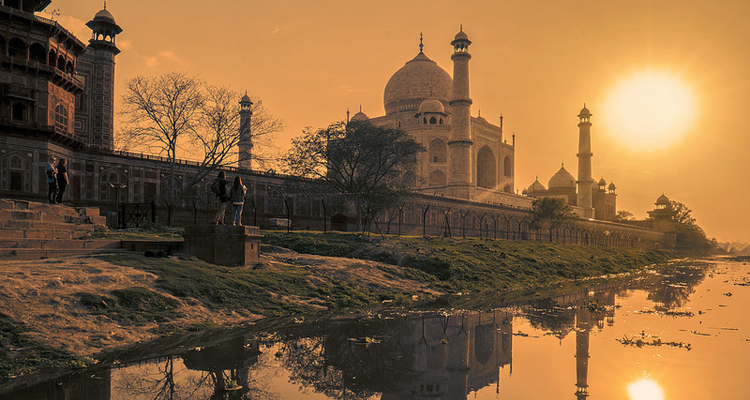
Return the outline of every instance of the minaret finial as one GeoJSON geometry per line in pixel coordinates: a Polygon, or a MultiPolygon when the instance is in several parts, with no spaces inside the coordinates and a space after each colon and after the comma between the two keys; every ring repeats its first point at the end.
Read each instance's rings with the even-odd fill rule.
{"type": "Polygon", "coordinates": [[[462,24],[460,24],[460,30],[462,33],[462,24]]]}
{"type": "Polygon", "coordinates": [[[359,108],[359,112],[362,112],[362,105],[360,104],[359,108]]]}
{"type": "Polygon", "coordinates": [[[104,1],[104,10],[106,10],[107,4],[106,6],[106,1],[104,1]]]}
{"type": "Polygon", "coordinates": [[[478,118],[481,118],[481,109],[478,109],[478,118]]]}
{"type": "Polygon", "coordinates": [[[420,52],[421,54],[423,51],[423,35],[421,31],[420,33],[420,42],[419,46],[420,52]]]}

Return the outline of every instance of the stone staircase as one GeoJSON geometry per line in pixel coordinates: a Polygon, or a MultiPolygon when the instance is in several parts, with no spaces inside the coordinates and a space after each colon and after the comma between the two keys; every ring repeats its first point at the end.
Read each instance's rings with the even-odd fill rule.
{"type": "Polygon", "coordinates": [[[86,254],[98,251],[118,249],[122,246],[119,240],[81,239],[97,230],[106,230],[105,217],[99,215],[99,208],[76,208],[60,205],[54,205],[22,200],[0,199],[0,259],[35,259],[69,255],[86,254]]]}

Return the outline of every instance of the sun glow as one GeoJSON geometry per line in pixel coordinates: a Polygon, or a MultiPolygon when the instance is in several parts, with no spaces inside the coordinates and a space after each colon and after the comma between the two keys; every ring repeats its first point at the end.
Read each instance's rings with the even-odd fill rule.
{"type": "Polygon", "coordinates": [[[664,72],[649,72],[633,75],[624,79],[611,90],[603,105],[602,114],[606,131],[628,146],[641,149],[648,148],[652,149],[664,147],[674,143],[694,125],[697,111],[696,99],[691,87],[678,76],[664,72]]]}
{"type": "Polygon", "coordinates": [[[627,385],[627,389],[630,399],[631,400],[664,400],[664,395],[660,386],[654,381],[650,379],[644,378],[627,385]]]}

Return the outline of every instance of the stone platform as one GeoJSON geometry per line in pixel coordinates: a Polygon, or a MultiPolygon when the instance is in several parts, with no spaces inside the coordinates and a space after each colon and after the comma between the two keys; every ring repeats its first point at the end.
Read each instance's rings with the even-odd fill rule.
{"type": "Polygon", "coordinates": [[[260,255],[260,242],[261,236],[257,226],[202,225],[193,225],[185,228],[183,250],[184,251],[210,263],[228,266],[249,266],[258,262],[260,255]]]}

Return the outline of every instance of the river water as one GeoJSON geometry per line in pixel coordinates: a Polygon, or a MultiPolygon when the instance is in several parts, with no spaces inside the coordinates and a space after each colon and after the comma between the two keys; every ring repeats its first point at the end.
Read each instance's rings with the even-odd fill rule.
{"type": "Polygon", "coordinates": [[[750,399],[750,320],[747,316],[750,299],[750,266],[740,261],[678,262],[661,272],[588,283],[571,292],[524,304],[484,311],[452,311],[379,315],[355,319],[337,319],[291,324],[272,332],[243,333],[219,343],[215,341],[165,352],[158,356],[122,361],[77,373],[57,373],[28,382],[19,381],[0,386],[0,399],[69,399],[92,400],[121,399],[462,399],[620,399],[625,400],[750,399]]]}

